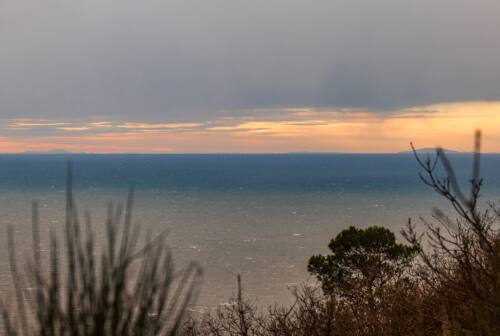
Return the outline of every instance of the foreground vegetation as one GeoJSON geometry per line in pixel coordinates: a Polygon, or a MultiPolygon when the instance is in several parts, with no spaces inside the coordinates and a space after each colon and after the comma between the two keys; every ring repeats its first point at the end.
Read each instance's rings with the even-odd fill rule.
{"type": "Polygon", "coordinates": [[[205,316],[201,321],[192,321],[183,331],[189,335],[233,335],[280,336],[297,335],[326,336],[347,335],[360,336],[381,335],[385,336],[408,335],[500,335],[500,236],[497,228],[500,221],[500,207],[490,202],[484,210],[478,205],[482,183],[480,176],[480,132],[476,137],[469,193],[465,193],[460,186],[448,158],[441,149],[437,149],[435,157],[420,157],[414,152],[422,171],[420,175],[422,181],[450,203],[455,214],[448,215],[436,208],[433,213],[433,221],[424,221],[424,232],[418,234],[411,220],[402,232],[407,244],[396,244],[394,234],[382,227],[371,227],[364,230],[353,227],[343,231],[329,243],[331,255],[310,257],[308,270],[317,277],[320,287],[304,287],[295,293],[296,303],[290,307],[273,307],[261,314],[241,297],[241,287],[233,305],[220,308],[216,313],[205,316]]]}
{"type": "Polygon", "coordinates": [[[7,236],[11,271],[16,302],[14,309],[0,301],[4,331],[8,335],[178,335],[183,323],[188,305],[193,303],[197,295],[201,278],[201,268],[194,262],[183,271],[175,271],[172,257],[165,243],[165,232],[154,237],[149,234],[144,237],[144,244],[139,243],[140,229],[132,220],[133,190],[129,192],[125,209],[109,204],[105,230],[105,241],[102,247],[97,245],[89,213],[85,213],[84,226],[80,222],[72,191],[72,166],[68,162],[66,190],[66,216],[62,254],[57,235],[51,231],[49,260],[42,260],[37,203],[33,203],[33,256],[24,269],[18,269],[16,257],[13,229],[9,227],[7,236]],[[28,286],[35,290],[27,291],[28,286]]]}
{"type": "Polygon", "coordinates": [[[393,233],[382,227],[359,228],[351,227],[341,232],[329,244],[331,254],[311,256],[307,269],[318,279],[318,286],[304,286],[294,291],[295,303],[288,307],[275,306],[261,312],[244,298],[240,277],[238,277],[238,293],[231,303],[199,318],[189,317],[185,310],[196,297],[201,269],[195,263],[179,273],[175,271],[163,235],[147,240],[141,248],[137,248],[138,229],[131,223],[132,192],[124,211],[110,207],[107,222],[107,243],[98,258],[89,217],[85,221],[85,231],[81,230],[71,190],[71,168],[68,174],[64,262],[59,261],[57,237],[51,236],[49,268],[45,271],[40,257],[37,206],[33,206],[33,255],[25,277],[17,265],[12,230],[8,234],[10,262],[17,301],[14,311],[2,303],[2,312],[5,330],[10,335],[167,335],[259,336],[414,335],[500,335],[500,236],[497,228],[500,221],[500,207],[492,203],[485,207],[479,204],[482,181],[480,177],[480,134],[477,132],[471,179],[467,193],[460,187],[451,164],[443,151],[438,149],[435,157],[415,155],[422,170],[420,177],[425,184],[449,201],[454,214],[448,215],[438,209],[433,210],[433,221],[424,221],[424,231],[419,234],[410,220],[402,233],[407,243],[398,243],[393,233]],[[28,281],[36,290],[30,293],[24,290],[28,281]]]}

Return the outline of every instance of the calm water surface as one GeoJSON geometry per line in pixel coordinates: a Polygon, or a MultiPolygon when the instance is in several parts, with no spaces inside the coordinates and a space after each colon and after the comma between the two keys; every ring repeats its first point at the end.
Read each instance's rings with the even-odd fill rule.
{"type": "MultiPolygon", "coordinates": [[[[235,292],[236,274],[242,273],[246,294],[262,306],[277,302],[290,303],[289,287],[309,280],[305,265],[310,255],[327,252],[328,240],[341,230],[351,225],[361,226],[380,225],[399,231],[410,217],[428,216],[432,207],[438,205],[448,209],[443,202],[419,181],[417,164],[411,155],[282,154],[277,155],[0,155],[0,291],[7,292],[11,289],[5,237],[6,227],[10,224],[15,227],[17,248],[20,260],[30,253],[30,200],[39,199],[41,206],[42,228],[45,238],[49,229],[63,228],[64,175],[65,160],[74,160],[76,192],[79,209],[91,209],[96,231],[102,235],[106,204],[110,200],[123,203],[129,184],[136,187],[135,219],[145,228],[157,232],[168,229],[170,233],[168,240],[179,268],[191,259],[202,263],[205,275],[199,307],[213,307],[224,302],[235,292]]],[[[483,161],[483,175],[485,179],[484,198],[495,199],[500,195],[500,155],[485,155],[483,161]]],[[[470,162],[468,156],[454,154],[451,158],[463,180],[467,180],[470,162]]],[[[48,246],[45,239],[43,250],[48,246]]]]}

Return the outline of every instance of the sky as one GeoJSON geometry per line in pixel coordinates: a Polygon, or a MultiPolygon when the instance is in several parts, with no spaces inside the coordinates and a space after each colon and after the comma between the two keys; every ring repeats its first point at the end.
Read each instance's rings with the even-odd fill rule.
{"type": "Polygon", "coordinates": [[[459,150],[471,150],[474,129],[483,129],[485,151],[500,151],[500,88],[500,30],[498,26],[500,2],[495,0],[210,0],[0,0],[0,152],[6,153],[36,150],[64,149],[72,151],[99,152],[205,153],[218,152],[394,152],[407,150],[411,140],[419,147],[442,146],[459,150]]]}

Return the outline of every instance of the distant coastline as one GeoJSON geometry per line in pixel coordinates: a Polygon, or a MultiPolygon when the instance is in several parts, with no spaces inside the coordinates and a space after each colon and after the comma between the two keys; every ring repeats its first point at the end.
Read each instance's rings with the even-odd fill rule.
{"type": "MultiPolygon", "coordinates": [[[[374,153],[352,152],[320,152],[308,151],[286,152],[276,152],[272,153],[262,152],[249,153],[233,152],[222,152],[200,153],[164,152],[160,153],[128,152],[97,153],[93,152],[75,152],[62,149],[52,149],[47,151],[27,151],[12,153],[0,153],[0,155],[412,155],[414,154],[412,150],[393,152],[380,152],[374,153]]],[[[443,149],[446,154],[457,155],[469,155],[473,152],[467,151],[461,151],[444,148],[443,149]]],[[[435,154],[436,148],[427,147],[425,148],[420,148],[415,151],[419,154],[435,154]]],[[[487,152],[482,155],[495,155],[500,153],[496,152],[487,152]]]]}

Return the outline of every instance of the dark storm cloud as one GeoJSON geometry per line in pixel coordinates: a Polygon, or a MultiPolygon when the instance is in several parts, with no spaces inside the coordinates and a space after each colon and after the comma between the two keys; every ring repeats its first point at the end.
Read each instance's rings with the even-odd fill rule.
{"type": "Polygon", "coordinates": [[[380,110],[458,100],[492,100],[500,98],[500,30],[498,26],[500,2],[493,0],[382,0],[376,1],[336,0],[315,1],[279,0],[119,0],[1,0],[0,5],[0,118],[47,118],[59,120],[108,117],[118,120],[146,121],[165,120],[171,121],[210,120],[217,116],[257,109],[303,106],[315,107],[355,107],[380,110]]]}

